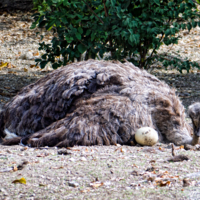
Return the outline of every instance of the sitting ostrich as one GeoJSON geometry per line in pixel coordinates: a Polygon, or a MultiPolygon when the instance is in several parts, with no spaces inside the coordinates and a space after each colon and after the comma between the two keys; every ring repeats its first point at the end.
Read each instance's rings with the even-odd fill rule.
{"type": "Polygon", "coordinates": [[[124,144],[128,145],[133,143],[136,130],[141,127],[150,127],[155,129],[158,133],[160,142],[171,142],[177,145],[188,144],[198,144],[200,135],[199,126],[200,103],[195,103],[189,107],[189,115],[192,119],[193,125],[193,129],[185,120],[185,113],[183,105],[173,90],[166,84],[144,70],[141,70],[129,62],[121,63],[117,61],[110,62],[106,61],[89,60],[87,61],[73,63],[58,69],[50,73],[36,82],[23,88],[9,103],[7,103],[0,114],[0,137],[4,139],[2,144],[9,145],[22,143],[33,147],[50,146],[67,147],[75,145],[103,145],[124,144]]]}

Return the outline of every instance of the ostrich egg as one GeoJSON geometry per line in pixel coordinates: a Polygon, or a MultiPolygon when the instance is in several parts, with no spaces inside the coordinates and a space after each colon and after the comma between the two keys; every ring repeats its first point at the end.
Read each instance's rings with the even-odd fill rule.
{"type": "Polygon", "coordinates": [[[156,132],[153,128],[149,127],[141,127],[143,128],[139,128],[136,132],[135,135],[135,139],[138,144],[146,146],[153,146],[158,140],[158,135],[157,130],[156,132]]]}

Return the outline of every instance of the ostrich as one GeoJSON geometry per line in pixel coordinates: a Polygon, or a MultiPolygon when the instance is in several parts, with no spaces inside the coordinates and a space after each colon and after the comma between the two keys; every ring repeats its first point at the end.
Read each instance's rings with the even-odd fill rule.
{"type": "Polygon", "coordinates": [[[122,63],[118,61],[106,61],[88,60],[67,65],[56,70],[50,73],[36,82],[25,87],[8,103],[5,106],[0,114],[0,136],[3,140],[2,144],[9,145],[21,143],[34,147],[48,146],[67,147],[75,145],[105,145],[122,144],[129,145],[133,143],[135,131],[141,127],[150,127],[155,129],[159,133],[159,142],[171,142],[177,145],[188,144],[196,145],[199,141],[200,133],[199,126],[200,103],[195,103],[189,107],[189,114],[193,123],[193,129],[185,120],[185,110],[174,89],[172,89],[166,84],[144,70],[141,70],[128,62],[122,63]]]}

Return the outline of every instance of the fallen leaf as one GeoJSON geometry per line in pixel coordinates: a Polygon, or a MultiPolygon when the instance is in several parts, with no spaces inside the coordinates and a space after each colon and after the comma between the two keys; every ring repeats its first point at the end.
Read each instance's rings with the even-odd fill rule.
{"type": "Polygon", "coordinates": [[[138,168],[139,167],[135,164],[133,164],[132,167],[134,167],[138,168]]]}
{"type": "Polygon", "coordinates": [[[30,65],[30,68],[32,68],[36,67],[36,65],[30,65]]]}
{"type": "Polygon", "coordinates": [[[39,186],[48,186],[45,184],[39,183],[39,186]]]}
{"type": "Polygon", "coordinates": [[[41,153],[43,154],[39,154],[35,157],[45,157],[49,155],[49,153],[41,153]]]}
{"type": "Polygon", "coordinates": [[[164,149],[160,147],[158,148],[159,150],[164,152],[164,149]]]}
{"type": "Polygon", "coordinates": [[[64,167],[62,166],[58,167],[53,167],[50,169],[62,169],[64,167]]]}
{"type": "Polygon", "coordinates": [[[161,186],[159,187],[163,187],[169,185],[170,185],[171,182],[169,181],[156,181],[156,185],[161,186]]]}
{"type": "Polygon", "coordinates": [[[33,56],[39,56],[39,52],[35,52],[37,53],[33,53],[33,56]]]}
{"type": "Polygon", "coordinates": [[[93,182],[95,183],[90,183],[90,186],[94,188],[97,188],[103,185],[103,182],[93,182]]]}
{"type": "Polygon", "coordinates": [[[17,179],[12,182],[12,183],[16,183],[14,184],[18,183],[22,184],[26,184],[26,179],[22,177],[21,179],[17,179]]]}
{"type": "Polygon", "coordinates": [[[26,68],[24,68],[24,72],[27,72],[29,70],[26,68]]]}
{"type": "Polygon", "coordinates": [[[182,145],[177,148],[175,149],[184,149],[184,145],[182,145]]]}
{"type": "Polygon", "coordinates": [[[126,151],[124,148],[120,148],[120,152],[125,153],[126,151]]]}
{"type": "Polygon", "coordinates": [[[11,63],[8,63],[7,68],[12,68],[12,67],[11,63]]]}
{"type": "Polygon", "coordinates": [[[88,189],[80,190],[81,193],[86,193],[90,191],[89,187],[88,189]]]}
{"type": "Polygon", "coordinates": [[[8,71],[9,74],[16,74],[16,72],[12,71],[8,71]]]}
{"type": "Polygon", "coordinates": [[[7,67],[8,63],[7,62],[5,63],[2,62],[0,66],[0,68],[2,68],[7,67]]]}
{"type": "Polygon", "coordinates": [[[18,169],[16,165],[13,167],[13,171],[17,171],[18,169]]]}

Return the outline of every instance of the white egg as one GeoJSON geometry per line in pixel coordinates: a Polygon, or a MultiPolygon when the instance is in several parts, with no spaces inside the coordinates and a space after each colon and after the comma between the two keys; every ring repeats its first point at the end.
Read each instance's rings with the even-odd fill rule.
{"type": "Polygon", "coordinates": [[[141,127],[143,128],[139,128],[136,132],[135,135],[135,139],[138,144],[146,146],[152,146],[157,143],[158,139],[158,135],[157,130],[156,132],[153,128],[149,127],[141,127]]]}

